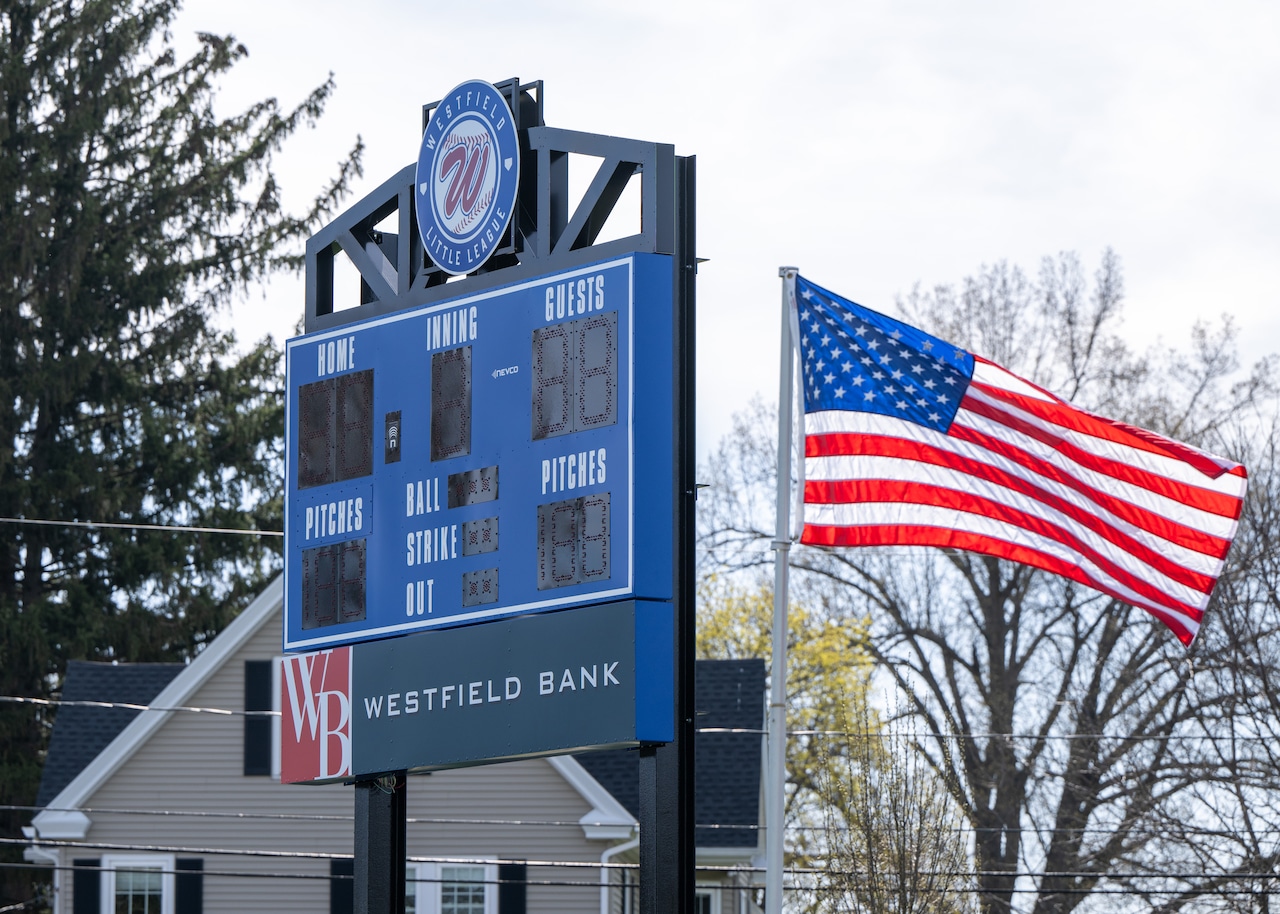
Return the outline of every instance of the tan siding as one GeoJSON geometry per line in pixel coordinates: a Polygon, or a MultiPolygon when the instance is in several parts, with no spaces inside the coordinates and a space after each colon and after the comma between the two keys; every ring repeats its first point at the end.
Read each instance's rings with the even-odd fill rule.
{"type": "MultiPolygon", "coordinates": [[[[156,731],[148,742],[85,803],[103,809],[181,810],[213,813],[324,814],[352,816],[352,789],[339,786],[285,787],[265,777],[243,777],[243,717],[175,713],[156,731]]],[[[93,812],[89,841],[133,844],[318,853],[351,853],[352,842],[350,821],[298,821],[179,816],[160,817],[93,812]]],[[[208,855],[192,852],[179,855],[205,857],[205,914],[262,910],[328,911],[327,860],[285,861],[264,856],[208,855]],[[301,873],[325,879],[253,878],[216,875],[220,873],[269,874],[282,872],[301,873]]],[[[239,710],[243,708],[243,660],[270,658],[280,653],[280,627],[267,621],[241,652],[210,677],[187,701],[188,705],[239,710]]]]}
{"type": "MultiPolygon", "coordinates": [[[[328,878],[247,878],[283,873],[328,877],[327,859],[287,860],[265,856],[215,855],[199,852],[205,848],[323,854],[351,854],[355,789],[339,785],[316,787],[284,786],[264,777],[242,776],[243,717],[179,713],[172,715],[134,756],[83,804],[94,809],[88,842],[189,848],[176,855],[205,857],[204,910],[208,914],[262,910],[320,912],[328,911],[328,878]],[[226,813],[321,814],[344,817],[335,821],[231,818],[226,813]],[[106,811],[114,809],[218,813],[207,817],[141,815],[106,811]]],[[[591,808],[546,761],[536,760],[412,777],[409,784],[409,856],[453,856],[527,860],[597,861],[609,842],[587,841],[576,821],[591,808]],[[564,822],[572,824],[480,824],[474,820],[515,820],[538,823],[564,822]],[[412,820],[472,820],[463,824],[412,820]]],[[[598,869],[554,870],[530,866],[529,912],[595,912],[599,907],[598,869]],[[573,882],[584,885],[537,885],[540,881],[573,882]]],[[[246,646],[187,699],[191,706],[243,709],[243,661],[275,657],[281,652],[279,616],[263,625],[246,646]]],[[[62,910],[71,910],[68,890],[62,910]]]]}
{"type": "MultiPolygon", "coordinates": [[[[413,818],[518,819],[528,823],[568,823],[572,824],[541,824],[447,825],[422,822],[409,824],[407,842],[411,856],[494,856],[514,860],[598,862],[607,843],[586,841],[577,821],[591,809],[548,763],[539,760],[444,772],[409,779],[409,816],[413,818]]],[[[599,869],[555,868],[529,865],[528,911],[599,911],[599,869]]]]}

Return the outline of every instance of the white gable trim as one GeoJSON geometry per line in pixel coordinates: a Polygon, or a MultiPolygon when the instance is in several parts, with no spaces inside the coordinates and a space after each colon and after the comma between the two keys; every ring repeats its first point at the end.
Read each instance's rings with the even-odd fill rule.
{"type": "MultiPolygon", "coordinates": [[[[45,838],[61,837],[82,839],[91,823],[81,812],[57,812],[53,810],[75,810],[84,803],[123,765],[137,752],[173,712],[147,710],[142,712],[88,765],[32,821],[38,835],[45,838]]],[[[283,606],[283,577],[277,576],[246,609],[151,701],[156,708],[175,707],[186,704],[200,687],[233,656],[270,620],[277,617],[283,606]]],[[[631,838],[638,824],[632,815],[571,756],[555,756],[545,759],[592,808],[578,820],[587,839],[617,841],[631,838]]]]}
{"type": "MultiPolygon", "coordinates": [[[[196,691],[270,619],[282,608],[283,598],[282,576],[277,576],[240,615],[227,626],[151,703],[154,707],[174,707],[184,705],[196,691]]],[[[134,754],[169,717],[171,712],[146,710],[133,719],[127,727],[48,804],[52,809],[74,809],[80,806],[122,765],[134,754]]],[[[42,837],[53,837],[45,829],[57,830],[66,813],[42,811],[31,822],[42,837]]]]}
{"type": "Polygon", "coordinates": [[[592,840],[617,840],[630,838],[638,823],[622,804],[588,773],[579,762],[571,756],[554,756],[546,759],[581,797],[592,806],[591,810],[579,819],[586,838],[592,840]]]}

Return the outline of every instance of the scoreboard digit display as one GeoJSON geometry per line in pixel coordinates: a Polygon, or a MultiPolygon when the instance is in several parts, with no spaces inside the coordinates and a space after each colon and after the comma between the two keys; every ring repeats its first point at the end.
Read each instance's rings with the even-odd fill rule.
{"type": "Polygon", "coordinates": [[[672,599],[673,459],[673,301],[671,257],[634,253],[614,260],[534,278],[497,289],[395,313],[292,339],[286,344],[285,650],[312,650],[428,629],[622,599],[672,599]]]}

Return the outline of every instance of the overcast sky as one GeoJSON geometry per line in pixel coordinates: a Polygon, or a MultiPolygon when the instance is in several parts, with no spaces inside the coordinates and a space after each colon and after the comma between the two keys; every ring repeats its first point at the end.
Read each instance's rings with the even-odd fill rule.
{"type": "MultiPolygon", "coordinates": [[[[545,80],[545,120],[553,126],[668,143],[698,160],[698,254],[709,259],[698,278],[698,451],[710,449],[754,393],[777,398],[778,265],[793,264],[815,282],[888,314],[914,284],[952,283],[1002,258],[1034,274],[1041,256],[1078,251],[1090,272],[1107,245],[1122,259],[1127,283],[1126,335],[1135,344],[1184,343],[1194,320],[1232,313],[1242,329],[1243,352],[1251,360],[1280,347],[1280,4],[1259,2],[806,2],[684,0],[678,3],[539,2],[518,4],[311,0],[189,0],[173,34],[188,49],[196,30],[235,34],[251,52],[222,87],[228,108],[270,95],[291,106],[332,71],[338,87],[320,127],[297,136],[279,162],[286,198],[298,207],[318,189],[359,133],[368,147],[353,202],[417,157],[421,107],[467,78],[545,80]]],[[[288,337],[303,310],[301,279],[277,282],[236,309],[234,320],[241,338],[288,337]]]]}

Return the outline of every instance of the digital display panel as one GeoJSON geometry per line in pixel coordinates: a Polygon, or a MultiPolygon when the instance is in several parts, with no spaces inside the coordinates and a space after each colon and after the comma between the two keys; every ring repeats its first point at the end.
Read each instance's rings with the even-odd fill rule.
{"type": "Polygon", "coordinates": [[[363,539],[336,542],[302,551],[303,580],[302,585],[302,629],[313,629],[344,623],[353,623],[365,620],[366,543],[363,539]]]}
{"type": "Polygon", "coordinates": [[[285,650],[312,650],[433,628],[614,600],[672,598],[673,454],[673,367],[672,259],[663,255],[635,254],[291,339],[285,348],[288,389],[286,436],[285,650]]]}
{"type": "Polygon", "coordinates": [[[604,580],[609,578],[610,507],[609,492],[605,492],[538,506],[538,589],[543,590],[577,584],[587,581],[604,580]]]}
{"type": "Polygon", "coordinates": [[[299,433],[297,438],[298,488],[305,488],[366,476],[372,473],[372,443],[373,371],[364,370],[305,385],[299,391],[299,433]]]}
{"type": "Polygon", "coordinates": [[[537,440],[615,424],[617,420],[618,363],[617,358],[617,313],[607,313],[588,318],[536,329],[533,334],[532,437],[537,440]]]}
{"type": "Polygon", "coordinates": [[[431,460],[439,461],[469,455],[471,438],[471,346],[432,353],[431,360],[431,460]]]}

